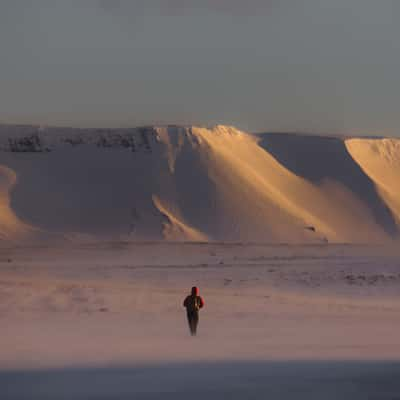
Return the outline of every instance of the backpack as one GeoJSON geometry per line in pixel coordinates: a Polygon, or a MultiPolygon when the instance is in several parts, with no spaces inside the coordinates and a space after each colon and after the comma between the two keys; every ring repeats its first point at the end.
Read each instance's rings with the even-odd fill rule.
{"type": "Polygon", "coordinates": [[[188,296],[187,301],[187,307],[188,311],[199,311],[201,303],[200,297],[198,296],[188,296]]]}

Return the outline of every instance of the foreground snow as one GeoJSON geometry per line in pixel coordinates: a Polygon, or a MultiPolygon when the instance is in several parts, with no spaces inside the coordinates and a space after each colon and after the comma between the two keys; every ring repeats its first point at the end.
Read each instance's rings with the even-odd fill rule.
{"type": "Polygon", "coordinates": [[[1,368],[57,367],[111,363],[229,360],[314,359],[396,359],[400,357],[399,327],[400,258],[397,248],[338,245],[296,246],[245,245],[241,244],[134,244],[116,242],[112,243],[96,243],[66,248],[11,248],[3,251],[0,278],[0,310],[2,321],[0,364],[1,368]],[[199,335],[194,341],[188,334],[181,300],[193,284],[199,286],[207,304],[201,315],[199,335]]]}
{"type": "Polygon", "coordinates": [[[188,398],[226,398],[319,399],[393,398],[399,392],[400,326],[400,252],[396,247],[335,245],[290,246],[286,245],[158,243],[92,242],[87,244],[53,247],[10,247],[2,250],[0,274],[0,313],[2,324],[0,343],[0,399],[73,399],[188,398]],[[199,334],[196,338],[189,337],[182,302],[184,296],[193,284],[199,286],[207,304],[201,315],[199,334]]]}
{"type": "Polygon", "coordinates": [[[113,400],[152,399],[183,400],[189,398],[195,400],[245,399],[300,400],[363,400],[367,399],[380,400],[397,399],[400,388],[400,364],[371,362],[362,363],[346,362],[238,362],[160,364],[136,366],[111,366],[100,368],[74,368],[54,370],[0,372],[0,388],[2,399],[11,400],[27,399],[32,400],[67,400],[108,399],[113,400]]]}

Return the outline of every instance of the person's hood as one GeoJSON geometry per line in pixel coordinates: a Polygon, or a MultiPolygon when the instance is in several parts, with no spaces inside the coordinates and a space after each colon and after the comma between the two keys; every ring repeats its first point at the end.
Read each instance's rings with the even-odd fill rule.
{"type": "Polygon", "coordinates": [[[199,290],[195,285],[193,288],[192,286],[191,293],[193,295],[198,296],[199,294],[199,290]]]}

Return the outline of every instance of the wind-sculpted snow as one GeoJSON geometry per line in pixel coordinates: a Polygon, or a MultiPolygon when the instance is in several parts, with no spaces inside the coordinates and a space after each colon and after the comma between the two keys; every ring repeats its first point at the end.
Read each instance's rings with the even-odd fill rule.
{"type": "Polygon", "coordinates": [[[354,159],[365,173],[375,184],[380,196],[384,200],[398,224],[400,223],[400,140],[390,139],[375,139],[367,140],[354,139],[346,141],[347,148],[352,155],[354,159]]]}
{"type": "Polygon", "coordinates": [[[0,227],[4,238],[21,239],[35,232],[70,238],[97,237],[136,240],[160,240],[294,242],[380,242],[398,238],[400,230],[400,139],[348,139],[290,134],[249,134],[228,126],[218,126],[211,128],[170,126],[127,129],[82,129],[0,125],[0,166],[15,178],[13,184],[2,180],[1,207],[5,216],[0,227]]]}

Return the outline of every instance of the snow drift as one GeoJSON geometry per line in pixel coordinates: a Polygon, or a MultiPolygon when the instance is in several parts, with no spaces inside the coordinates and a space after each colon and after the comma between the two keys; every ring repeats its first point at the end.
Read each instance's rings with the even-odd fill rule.
{"type": "Polygon", "coordinates": [[[400,231],[400,139],[349,139],[291,134],[249,134],[224,125],[211,128],[170,126],[127,129],[73,129],[2,125],[0,130],[0,236],[6,240],[43,237],[94,237],[142,240],[153,240],[311,242],[380,242],[397,238],[400,231]]]}

